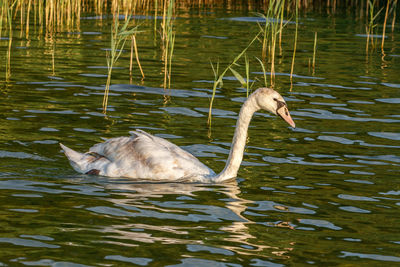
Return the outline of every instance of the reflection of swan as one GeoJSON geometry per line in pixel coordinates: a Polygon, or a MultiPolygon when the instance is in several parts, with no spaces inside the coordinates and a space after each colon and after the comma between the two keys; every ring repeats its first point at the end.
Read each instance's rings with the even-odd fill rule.
{"type": "Polygon", "coordinates": [[[220,182],[235,177],[242,161],[249,123],[254,113],[258,110],[263,109],[281,117],[294,128],[295,124],[289,113],[284,100],[280,94],[270,88],[260,88],[250,95],[243,105],[238,118],[230,152],[226,165],[221,173],[216,174],[191,154],[166,140],[149,134],[140,130],[130,132],[132,137],[120,137],[110,139],[103,143],[95,144],[86,154],[79,153],[60,144],[74,169],[80,173],[93,174],[114,177],[140,178],[160,181],[165,180],[183,180],[206,182],[220,182]]]}
{"type": "Polygon", "coordinates": [[[87,210],[95,213],[112,217],[116,223],[111,225],[107,223],[100,227],[105,243],[127,246],[131,245],[135,246],[145,243],[178,244],[186,244],[195,249],[197,245],[212,249],[225,249],[227,253],[235,252],[239,254],[256,256],[273,254],[282,257],[290,250],[289,240],[282,240],[277,244],[272,240],[258,239],[255,229],[260,228],[244,214],[249,205],[257,205],[253,201],[242,198],[240,188],[235,179],[216,185],[210,185],[198,183],[173,183],[133,182],[127,179],[104,179],[100,177],[79,178],[79,183],[96,184],[96,188],[103,188],[110,195],[102,200],[110,201],[113,205],[85,206],[87,210]],[[210,240],[205,239],[203,235],[209,235],[211,230],[218,231],[219,234],[210,240]],[[203,199],[214,199],[209,203],[204,203],[203,199]]]}

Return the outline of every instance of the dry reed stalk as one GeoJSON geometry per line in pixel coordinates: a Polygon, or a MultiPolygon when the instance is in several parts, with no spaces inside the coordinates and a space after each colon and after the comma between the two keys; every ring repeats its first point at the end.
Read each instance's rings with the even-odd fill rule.
{"type": "Polygon", "coordinates": [[[154,32],[156,32],[157,27],[157,23],[158,7],[158,0],[155,0],[154,9],[154,32]]]}
{"type": "Polygon", "coordinates": [[[381,49],[383,55],[384,53],[384,43],[385,37],[386,25],[388,16],[389,6],[390,0],[387,0],[386,10],[385,15],[383,29],[382,36],[381,49]]]}
{"type": "Polygon", "coordinates": [[[169,0],[163,0],[163,16],[161,26],[162,30],[162,34],[161,36],[163,37],[161,37],[163,41],[165,40],[166,32],[166,22],[167,6],[167,2],[169,2],[169,0]]]}
{"type": "Polygon", "coordinates": [[[3,27],[3,21],[6,16],[6,9],[5,5],[6,3],[5,1],[1,3],[0,16],[0,39],[1,39],[3,27]]]}
{"type": "Polygon", "coordinates": [[[15,0],[10,6],[10,2],[7,0],[4,2],[4,6],[7,12],[7,21],[8,25],[7,25],[9,33],[9,39],[7,53],[6,65],[5,74],[6,82],[8,82],[11,76],[11,52],[13,35],[12,22],[12,15],[14,7],[14,6],[17,2],[17,0],[15,0]]]}
{"type": "Polygon", "coordinates": [[[283,0],[281,4],[280,23],[279,39],[279,43],[280,55],[282,54],[282,50],[281,43],[282,39],[283,23],[284,8],[285,4],[285,0],[283,0]]]}
{"type": "Polygon", "coordinates": [[[52,76],[55,76],[55,55],[56,43],[53,36],[52,38],[51,36],[52,49],[52,53],[51,51],[52,57],[52,76]]]}
{"type": "Polygon", "coordinates": [[[295,57],[297,46],[298,28],[298,7],[297,2],[300,0],[296,0],[296,11],[295,9],[296,15],[296,28],[295,33],[294,48],[293,52],[291,68],[290,79],[291,84],[290,91],[292,91],[293,81],[293,75],[294,67],[295,57]]]}
{"type": "Polygon", "coordinates": [[[315,32],[314,44],[313,55],[312,65],[313,71],[313,75],[315,72],[315,62],[316,58],[317,42],[317,32],[315,32]]]}
{"type": "Polygon", "coordinates": [[[133,50],[135,53],[136,60],[140,70],[142,77],[143,80],[145,77],[143,70],[140,63],[137,46],[136,39],[135,35],[132,35],[131,42],[131,47],[130,64],[130,74],[132,73],[133,59],[133,50]]]}
{"type": "Polygon", "coordinates": [[[275,54],[276,38],[273,38],[272,45],[271,60],[271,64],[270,79],[271,87],[274,88],[275,80],[275,54]]]}
{"type": "Polygon", "coordinates": [[[29,20],[30,17],[31,3],[32,5],[31,0],[28,1],[28,6],[26,18],[26,26],[25,28],[26,30],[25,33],[27,39],[29,35],[29,25],[30,21],[29,20]]]}
{"type": "Polygon", "coordinates": [[[399,0],[395,0],[393,3],[392,8],[393,8],[393,12],[392,25],[392,33],[394,33],[395,24],[396,18],[396,13],[397,1],[399,0]]]}

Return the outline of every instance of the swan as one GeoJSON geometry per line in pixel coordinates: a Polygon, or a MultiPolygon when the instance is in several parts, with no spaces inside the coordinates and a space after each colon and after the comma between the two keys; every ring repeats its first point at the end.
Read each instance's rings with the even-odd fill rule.
{"type": "Polygon", "coordinates": [[[291,117],[284,99],[278,92],[269,88],[259,88],[250,95],[243,104],[238,117],[229,155],[223,170],[218,174],[199,161],[196,157],[172,143],[162,138],[154,136],[142,130],[131,131],[129,137],[118,137],[109,139],[105,142],[96,144],[85,153],[80,153],[73,150],[60,143],[61,147],[73,168],[80,173],[94,175],[143,179],[155,181],[178,181],[182,180],[196,182],[221,182],[236,177],[242,160],[247,137],[248,126],[254,113],[259,110],[263,109],[279,116],[295,129],[295,124],[291,117]]]}

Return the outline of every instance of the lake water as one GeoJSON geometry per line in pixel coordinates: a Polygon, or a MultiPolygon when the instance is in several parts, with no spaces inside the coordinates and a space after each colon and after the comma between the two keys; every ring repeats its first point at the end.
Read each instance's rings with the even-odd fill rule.
{"type": "MultiPolygon", "coordinates": [[[[175,22],[176,37],[170,90],[164,90],[159,32],[154,32],[152,19],[137,19],[143,32],[137,35],[139,55],[146,76],[143,81],[135,64],[133,78],[129,77],[129,44],[114,68],[107,116],[103,116],[101,106],[107,71],[106,52],[109,47],[111,19],[98,20],[89,14],[82,18],[80,31],[57,33],[54,39],[47,38],[32,27],[28,38],[15,26],[12,50],[10,82],[5,82],[5,65],[8,40],[3,34],[0,43],[1,74],[0,111],[0,266],[28,265],[35,266],[299,266],[307,265],[392,266],[400,264],[400,126],[400,36],[398,23],[393,34],[389,27],[385,45],[385,55],[371,50],[367,55],[364,23],[344,15],[333,17],[316,14],[301,17],[292,86],[289,77],[293,49],[294,23],[287,24],[282,37],[282,54],[277,50],[275,87],[286,99],[297,128],[293,129],[274,116],[261,112],[253,118],[243,164],[236,180],[222,184],[156,183],[76,174],[58,146],[59,141],[79,151],[84,151],[104,138],[122,136],[137,128],[167,139],[189,151],[217,172],[221,170],[227,157],[237,114],[247,94],[229,71],[224,81],[224,87],[217,89],[211,130],[207,126],[208,109],[214,78],[210,63],[220,62],[220,69],[225,68],[247,45],[259,29],[253,13],[217,12],[181,12],[175,22]],[[313,56],[314,31],[318,33],[315,71],[308,65],[313,56]]],[[[249,49],[251,79],[258,78],[252,89],[262,86],[262,71],[255,57],[261,57],[260,43],[249,49]]],[[[243,59],[235,70],[244,74],[243,59]]]]}

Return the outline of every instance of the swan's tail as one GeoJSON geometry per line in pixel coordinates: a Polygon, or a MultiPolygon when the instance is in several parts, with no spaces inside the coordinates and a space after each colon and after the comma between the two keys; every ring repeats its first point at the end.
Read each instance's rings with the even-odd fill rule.
{"type": "Polygon", "coordinates": [[[94,157],[90,155],[86,154],[80,153],[71,149],[60,143],[60,145],[68,159],[69,159],[70,164],[75,170],[76,171],[80,173],[86,173],[91,170],[89,164],[94,157]]]}

